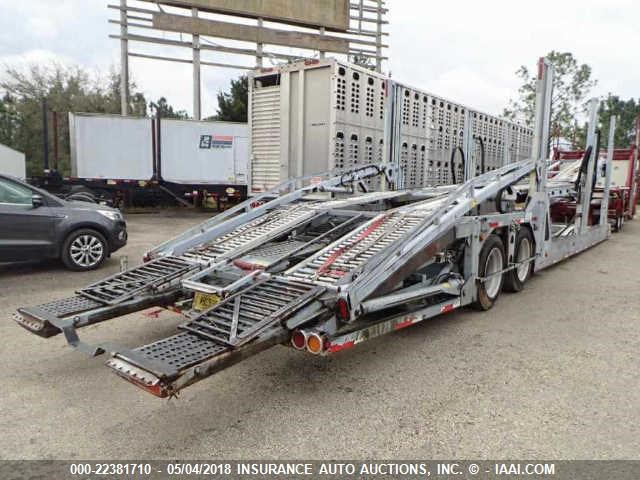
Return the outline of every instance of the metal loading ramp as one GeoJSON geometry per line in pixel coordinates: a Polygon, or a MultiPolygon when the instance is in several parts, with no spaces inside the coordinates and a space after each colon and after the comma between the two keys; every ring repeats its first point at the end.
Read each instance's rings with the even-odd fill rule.
{"type": "Polygon", "coordinates": [[[324,292],[324,288],[273,277],[255,284],[177,327],[185,332],[130,350],[120,349],[113,352],[113,357],[106,363],[119,375],[143,388],[158,387],[151,392],[161,397],[179,389],[172,383],[184,376],[189,383],[196,381],[192,376],[199,378],[212,374],[202,366],[208,364],[223,368],[238,359],[244,358],[249,352],[253,354],[286,340],[288,333],[284,325],[285,320],[317,298],[324,292]]]}
{"type": "Polygon", "coordinates": [[[336,284],[348,274],[359,268],[372,258],[409,233],[417,227],[423,219],[419,216],[409,215],[399,212],[380,215],[360,228],[331,245],[301,265],[287,272],[288,278],[305,281],[315,281],[328,284],[336,284]]]}
{"type": "Polygon", "coordinates": [[[295,205],[281,207],[236,228],[232,231],[217,238],[213,241],[191,249],[180,256],[188,260],[209,263],[229,255],[237,255],[254,247],[291,229],[300,224],[305,222],[323,213],[310,208],[306,205],[295,205]]]}

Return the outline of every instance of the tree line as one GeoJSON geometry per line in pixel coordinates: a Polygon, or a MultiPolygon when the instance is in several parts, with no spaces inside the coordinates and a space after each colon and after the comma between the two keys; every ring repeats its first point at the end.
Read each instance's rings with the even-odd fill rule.
{"type": "MultiPolygon", "coordinates": [[[[555,72],[553,85],[551,131],[551,146],[562,146],[575,149],[584,148],[587,128],[586,120],[587,108],[592,89],[598,84],[593,77],[592,68],[587,64],[579,62],[571,53],[551,51],[546,57],[554,68],[555,72]]],[[[617,126],[614,139],[615,148],[628,148],[635,140],[635,122],[640,113],[640,99],[624,99],[617,95],[610,93],[600,100],[598,127],[601,131],[601,146],[607,148],[610,122],[613,116],[617,116],[617,126]]],[[[529,126],[533,126],[535,111],[536,83],[537,75],[526,66],[521,66],[516,73],[522,84],[515,99],[510,100],[508,107],[503,112],[504,116],[512,120],[520,121],[529,126]]]]}
{"type": "MultiPolygon", "coordinates": [[[[121,105],[120,86],[120,75],[114,71],[104,74],[91,75],[88,70],[81,67],[54,63],[46,65],[32,65],[25,68],[5,67],[0,84],[0,143],[25,153],[28,175],[41,175],[43,169],[45,128],[43,118],[46,111],[50,160],[54,155],[54,146],[57,146],[58,170],[64,174],[70,174],[70,143],[68,117],[68,112],[80,112],[106,114],[120,114],[121,105]]],[[[163,118],[189,119],[188,112],[173,107],[166,98],[162,97],[154,101],[149,101],[133,81],[130,85],[129,115],[144,117],[158,114],[163,118]]],[[[210,119],[229,121],[246,121],[247,81],[242,79],[232,82],[231,93],[220,92],[218,114],[210,119]]]]}
{"type": "MultiPolygon", "coordinates": [[[[34,65],[26,69],[6,67],[0,86],[0,142],[26,154],[29,175],[42,174],[43,146],[43,99],[47,102],[47,116],[57,112],[58,129],[49,129],[50,144],[58,143],[59,171],[68,174],[70,169],[70,156],[68,112],[82,112],[112,114],[120,114],[120,76],[114,70],[105,75],[91,75],[87,70],[78,66],[50,65],[34,65]]],[[[546,57],[555,68],[552,108],[551,145],[561,145],[567,148],[580,148],[584,146],[586,131],[586,106],[592,90],[597,84],[590,66],[577,60],[571,53],[551,51],[546,57]]],[[[601,99],[599,121],[603,147],[607,147],[609,123],[612,116],[618,116],[618,126],[615,136],[615,147],[628,148],[635,139],[635,120],[640,114],[640,99],[625,99],[611,93],[601,99]]],[[[515,97],[502,112],[505,117],[532,127],[534,121],[536,76],[527,66],[523,66],[515,73],[522,83],[515,97]]],[[[218,106],[216,115],[207,119],[236,122],[247,122],[248,82],[246,75],[232,81],[228,92],[220,91],[217,96],[218,106]]],[[[187,111],[175,109],[164,97],[149,102],[133,81],[130,86],[129,110],[131,115],[144,117],[158,113],[164,118],[189,119],[187,111]]]]}

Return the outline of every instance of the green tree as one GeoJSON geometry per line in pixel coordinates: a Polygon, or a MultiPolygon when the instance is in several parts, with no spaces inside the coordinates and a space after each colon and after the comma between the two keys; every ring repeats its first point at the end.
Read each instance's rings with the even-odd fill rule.
{"type": "Polygon", "coordinates": [[[248,76],[241,76],[239,79],[231,81],[231,85],[230,92],[219,92],[217,96],[218,100],[218,108],[217,113],[212,119],[220,121],[239,122],[243,123],[248,121],[248,76]]]}
{"type": "MultiPolygon", "coordinates": [[[[121,109],[120,88],[120,75],[113,69],[109,73],[91,75],[81,67],[52,63],[44,65],[30,65],[21,68],[5,66],[0,87],[0,142],[25,153],[27,161],[28,173],[32,175],[40,175],[42,171],[44,152],[43,147],[43,131],[42,102],[46,99],[48,108],[49,142],[52,148],[54,143],[54,133],[51,120],[54,112],[57,112],[58,122],[59,169],[63,173],[70,173],[70,144],[68,118],[68,112],[81,112],[111,114],[119,114],[121,109]]],[[[144,116],[148,115],[147,104],[144,94],[139,91],[133,81],[130,86],[130,94],[129,111],[131,115],[144,116]]],[[[185,118],[187,113],[174,111],[173,107],[167,103],[166,99],[161,99],[157,103],[166,115],[175,118],[185,118]]]]}
{"type": "Polygon", "coordinates": [[[179,119],[188,119],[189,117],[188,113],[183,110],[175,110],[167,101],[166,97],[162,97],[155,102],[150,102],[149,106],[151,110],[154,114],[158,115],[162,118],[179,119]]]}
{"type": "Polygon", "coordinates": [[[599,111],[599,115],[601,134],[601,144],[604,148],[608,147],[608,142],[610,122],[612,116],[617,116],[616,130],[614,140],[614,144],[616,148],[629,148],[635,141],[635,134],[636,120],[640,114],[640,98],[636,103],[635,99],[624,100],[617,96],[609,93],[607,97],[602,100],[599,111]]]}
{"type": "MultiPolygon", "coordinates": [[[[551,51],[546,57],[555,68],[554,76],[552,102],[552,117],[551,121],[552,131],[551,138],[557,140],[562,138],[574,141],[580,133],[575,119],[585,112],[586,104],[590,90],[598,83],[592,79],[592,68],[586,64],[580,64],[571,53],[551,51]]],[[[504,111],[504,115],[511,120],[520,120],[529,126],[533,126],[535,114],[536,84],[537,74],[531,72],[527,66],[521,66],[515,74],[524,82],[518,91],[518,98],[510,101],[508,106],[504,111]]]]}

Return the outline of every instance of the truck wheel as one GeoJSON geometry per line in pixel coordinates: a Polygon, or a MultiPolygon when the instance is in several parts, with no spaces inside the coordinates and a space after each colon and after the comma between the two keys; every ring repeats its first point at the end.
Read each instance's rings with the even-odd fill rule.
{"type": "Polygon", "coordinates": [[[108,245],[103,235],[96,231],[91,229],[81,229],[70,234],[64,242],[62,250],[62,260],[66,267],[75,271],[84,271],[96,269],[104,262],[108,255],[108,245]]]}
{"type": "Polygon", "coordinates": [[[485,241],[479,256],[478,276],[486,279],[483,281],[478,281],[478,297],[474,305],[475,308],[485,311],[491,309],[501,292],[504,279],[502,274],[496,273],[504,270],[506,262],[504,245],[501,239],[496,235],[490,235],[485,241]]]}
{"type": "MultiPolygon", "coordinates": [[[[511,292],[519,292],[523,289],[525,284],[531,276],[533,272],[534,264],[533,260],[520,265],[506,273],[505,278],[504,290],[511,292]]],[[[534,241],[533,236],[529,228],[521,228],[516,237],[514,255],[514,263],[520,263],[530,259],[535,253],[534,241]]]]}

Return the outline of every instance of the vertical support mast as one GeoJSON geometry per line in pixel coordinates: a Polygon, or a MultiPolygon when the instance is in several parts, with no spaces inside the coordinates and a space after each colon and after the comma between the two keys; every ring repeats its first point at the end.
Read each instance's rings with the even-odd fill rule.
{"type": "Polygon", "coordinates": [[[121,115],[125,116],[128,115],[129,95],[129,60],[128,35],[127,0],[120,0],[120,20],[121,30],[120,34],[121,40],[121,70],[120,74],[121,106],[121,115]]]}
{"type": "Polygon", "coordinates": [[[377,18],[376,41],[376,72],[381,73],[382,71],[382,44],[383,36],[382,32],[383,16],[382,10],[384,5],[382,0],[377,0],[377,18]]]}
{"type": "MultiPolygon", "coordinates": [[[[192,35],[193,55],[193,115],[195,120],[201,120],[202,117],[201,112],[201,64],[200,41],[200,35],[194,34],[192,35]]],[[[198,8],[192,8],[192,15],[194,18],[198,18],[198,8]]]]}
{"type": "Polygon", "coordinates": [[[617,116],[612,116],[610,120],[610,125],[608,141],[608,146],[607,157],[605,167],[605,179],[603,196],[600,209],[600,225],[606,225],[608,218],[609,194],[610,190],[613,166],[613,160],[615,145],[614,146],[615,138],[615,133],[617,121],[617,116]]]}
{"type": "Polygon", "coordinates": [[[532,149],[532,156],[536,163],[536,191],[545,193],[547,180],[547,162],[552,102],[554,68],[546,58],[540,58],[538,65],[538,73],[536,97],[536,111],[533,142],[532,149]]]}
{"type": "Polygon", "coordinates": [[[599,100],[594,98],[589,101],[589,114],[587,140],[587,149],[591,146],[591,153],[586,174],[583,178],[584,184],[581,197],[577,206],[576,217],[576,222],[579,222],[580,232],[584,233],[589,228],[589,222],[590,206],[593,190],[593,183],[597,162],[599,155],[597,137],[596,132],[598,120],[598,114],[599,100]]]}

